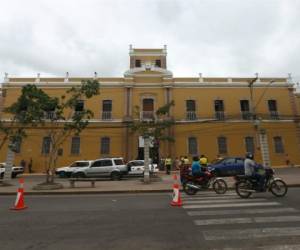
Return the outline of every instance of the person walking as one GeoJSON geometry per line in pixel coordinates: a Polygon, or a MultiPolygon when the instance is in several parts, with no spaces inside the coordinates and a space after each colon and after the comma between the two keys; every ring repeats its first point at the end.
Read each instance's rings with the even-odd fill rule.
{"type": "Polygon", "coordinates": [[[31,157],[28,165],[28,169],[29,173],[30,173],[34,172],[32,170],[32,159],[31,157]]]}
{"type": "Polygon", "coordinates": [[[172,160],[170,156],[168,156],[165,160],[166,174],[169,175],[170,175],[170,172],[172,164],[172,160]]]}
{"type": "Polygon", "coordinates": [[[20,163],[20,166],[23,167],[23,171],[25,172],[26,166],[26,162],[23,158],[20,163]]]}
{"type": "Polygon", "coordinates": [[[189,160],[187,156],[184,156],[183,162],[185,165],[189,164],[189,160]]]}
{"type": "Polygon", "coordinates": [[[175,168],[176,170],[180,170],[180,167],[182,163],[178,157],[176,157],[175,162],[175,168]]]}

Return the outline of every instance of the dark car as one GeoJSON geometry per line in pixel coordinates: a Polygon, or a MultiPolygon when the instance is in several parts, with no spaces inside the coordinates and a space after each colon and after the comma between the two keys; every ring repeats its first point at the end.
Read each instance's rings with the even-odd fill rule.
{"type": "MultiPolygon", "coordinates": [[[[220,159],[212,162],[208,167],[209,170],[215,171],[216,175],[222,177],[234,176],[239,175],[244,175],[244,162],[245,158],[239,157],[225,157],[227,158],[220,159]]],[[[259,164],[257,164],[258,169],[260,167],[262,166],[259,164]]]]}

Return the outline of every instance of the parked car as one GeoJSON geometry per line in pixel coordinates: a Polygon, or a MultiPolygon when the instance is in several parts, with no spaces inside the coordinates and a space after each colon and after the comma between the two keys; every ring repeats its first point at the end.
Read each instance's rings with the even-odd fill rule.
{"type": "MultiPolygon", "coordinates": [[[[224,157],[226,158],[215,160],[217,161],[212,161],[212,163],[208,165],[208,170],[213,171],[215,172],[216,176],[223,177],[233,176],[240,175],[244,175],[244,162],[245,158],[241,157],[224,157]]],[[[257,167],[261,167],[263,166],[257,163],[257,167]]]]}
{"type": "Polygon", "coordinates": [[[71,177],[72,174],[76,169],[84,167],[87,167],[91,165],[93,161],[83,160],[85,161],[76,161],[71,164],[72,165],[61,167],[56,169],[55,174],[62,178],[69,177],[71,177]]]}
{"type": "MultiPolygon", "coordinates": [[[[132,160],[127,163],[129,173],[128,171],[129,176],[130,175],[143,175],[144,173],[144,160],[132,160]]],[[[150,173],[154,173],[159,171],[157,164],[150,163],[149,167],[150,173]]]]}
{"type": "Polygon", "coordinates": [[[113,180],[119,180],[123,177],[122,176],[127,174],[128,172],[128,168],[126,164],[124,164],[123,158],[101,158],[103,159],[98,159],[94,161],[88,166],[75,169],[71,176],[74,177],[80,178],[91,177],[109,177],[113,180]]]}
{"type": "MultiPolygon", "coordinates": [[[[24,168],[21,166],[13,166],[12,169],[11,177],[14,178],[19,174],[22,174],[24,172],[24,168]]],[[[0,177],[3,178],[5,170],[5,167],[6,163],[4,162],[2,163],[0,163],[0,177]]]]}

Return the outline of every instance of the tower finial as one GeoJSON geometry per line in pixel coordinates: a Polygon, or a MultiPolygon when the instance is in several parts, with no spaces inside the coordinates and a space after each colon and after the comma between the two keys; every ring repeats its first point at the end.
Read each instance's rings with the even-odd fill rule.
{"type": "Polygon", "coordinates": [[[9,73],[5,72],[4,77],[4,83],[8,83],[9,81],[8,74],[9,73]]]}
{"type": "Polygon", "coordinates": [[[64,82],[69,82],[69,72],[66,72],[66,73],[65,77],[64,82]]]}

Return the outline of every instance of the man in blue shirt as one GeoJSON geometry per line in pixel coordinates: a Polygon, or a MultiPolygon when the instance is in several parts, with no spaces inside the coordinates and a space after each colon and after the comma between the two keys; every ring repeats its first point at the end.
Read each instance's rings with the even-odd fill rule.
{"type": "Polygon", "coordinates": [[[202,172],[201,167],[201,165],[200,165],[198,156],[194,156],[196,157],[193,157],[192,170],[192,175],[195,177],[205,176],[206,175],[202,172]]]}

